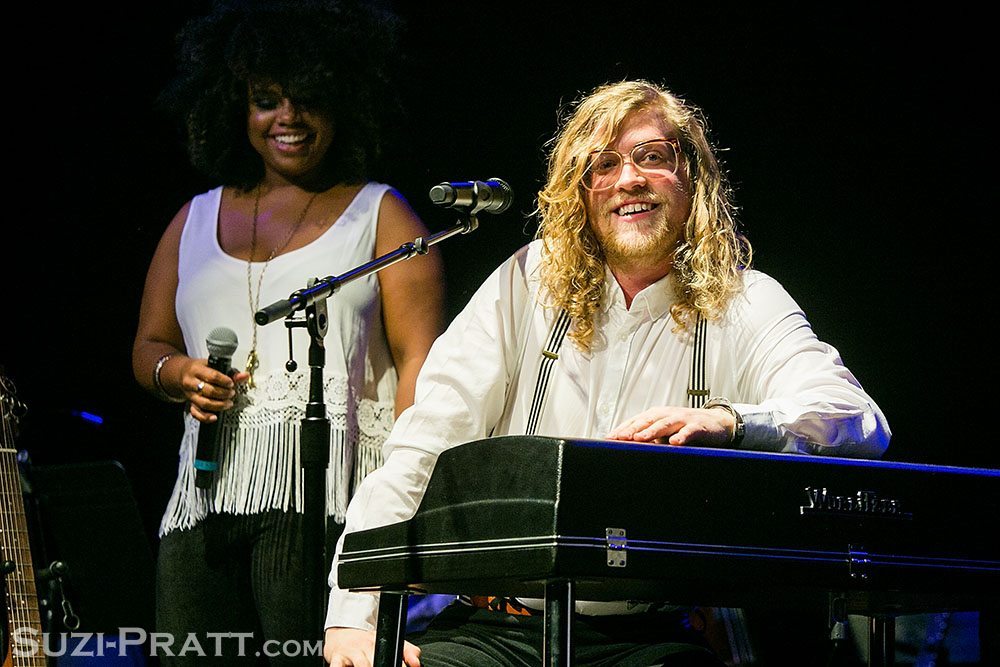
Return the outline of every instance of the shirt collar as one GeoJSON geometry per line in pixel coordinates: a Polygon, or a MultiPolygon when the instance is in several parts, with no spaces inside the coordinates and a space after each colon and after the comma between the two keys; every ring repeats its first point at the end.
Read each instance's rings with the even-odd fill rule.
{"type": "MultiPolygon", "coordinates": [[[[650,320],[655,320],[663,316],[677,300],[675,285],[670,273],[643,289],[634,298],[628,313],[636,317],[640,313],[645,313],[650,320]]],[[[606,313],[613,308],[625,311],[624,295],[609,267],[605,265],[605,298],[603,302],[603,309],[606,313]]]]}

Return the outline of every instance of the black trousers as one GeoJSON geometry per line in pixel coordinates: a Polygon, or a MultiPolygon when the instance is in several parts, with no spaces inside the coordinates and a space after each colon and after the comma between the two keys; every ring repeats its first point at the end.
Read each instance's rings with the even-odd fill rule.
{"type": "MultiPolygon", "coordinates": [[[[218,665],[257,665],[315,664],[320,661],[323,633],[318,620],[306,618],[310,600],[306,596],[317,594],[304,586],[305,570],[301,545],[303,514],[274,511],[253,515],[211,515],[192,529],[171,531],[160,541],[157,567],[156,632],[150,642],[150,653],[163,665],[196,665],[208,660],[218,665]]],[[[330,521],[327,530],[327,544],[334,545],[343,526],[330,521]]]]}
{"type": "MultiPolygon", "coordinates": [[[[523,616],[476,608],[456,602],[440,613],[423,632],[411,634],[406,638],[421,648],[421,667],[537,667],[543,663],[542,649],[544,619],[541,615],[523,616]]],[[[677,613],[651,612],[644,614],[599,617],[575,615],[573,627],[574,664],[607,667],[648,667],[664,665],[671,667],[725,667],[708,649],[701,635],[685,626],[685,616],[677,613]]]]}

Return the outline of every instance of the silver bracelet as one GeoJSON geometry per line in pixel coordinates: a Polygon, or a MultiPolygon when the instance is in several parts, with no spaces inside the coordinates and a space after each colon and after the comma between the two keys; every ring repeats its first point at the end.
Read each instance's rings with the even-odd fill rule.
{"type": "Polygon", "coordinates": [[[160,376],[162,368],[169,359],[177,353],[167,353],[159,358],[155,366],[153,374],[153,384],[159,396],[165,400],[176,403],[182,403],[187,400],[184,398],[178,398],[171,395],[167,392],[162,384],[160,376]]]}

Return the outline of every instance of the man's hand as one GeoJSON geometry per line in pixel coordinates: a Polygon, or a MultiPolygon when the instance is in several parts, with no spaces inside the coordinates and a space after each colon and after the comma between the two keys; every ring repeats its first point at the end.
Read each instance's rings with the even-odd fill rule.
{"type": "Polygon", "coordinates": [[[665,444],[676,446],[693,445],[726,447],[732,441],[735,424],[734,417],[725,409],[705,409],[661,406],[648,409],[619,425],[608,434],[608,439],[665,444]]]}
{"type": "MultiPolygon", "coordinates": [[[[333,667],[371,667],[374,659],[375,632],[353,628],[331,627],[326,630],[324,646],[324,659],[333,667]]],[[[403,663],[408,667],[420,667],[419,659],[420,649],[409,642],[404,642],[403,653],[403,663]]]]}

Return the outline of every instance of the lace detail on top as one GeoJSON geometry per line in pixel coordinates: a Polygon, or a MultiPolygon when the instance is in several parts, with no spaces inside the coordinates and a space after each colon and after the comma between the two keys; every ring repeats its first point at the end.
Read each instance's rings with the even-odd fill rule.
{"type": "MultiPolygon", "coordinates": [[[[161,536],[174,529],[191,527],[210,513],[251,514],[273,509],[301,511],[303,504],[303,479],[300,456],[300,432],[309,390],[308,372],[267,374],[251,391],[242,387],[234,402],[234,408],[224,414],[220,429],[219,466],[211,489],[198,489],[194,484],[194,457],[197,447],[199,423],[187,413],[179,460],[178,478],[160,527],[161,536]]],[[[367,474],[382,464],[381,447],[393,424],[394,406],[393,402],[352,398],[347,378],[334,376],[325,378],[324,393],[326,416],[330,423],[330,456],[327,474],[327,514],[343,522],[350,493],[367,474]]]]}

